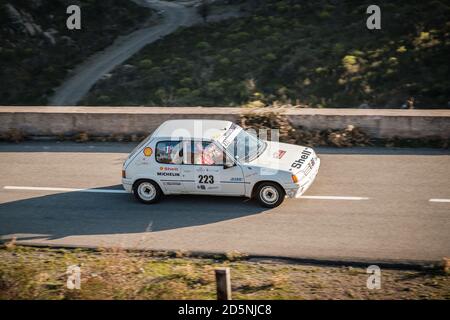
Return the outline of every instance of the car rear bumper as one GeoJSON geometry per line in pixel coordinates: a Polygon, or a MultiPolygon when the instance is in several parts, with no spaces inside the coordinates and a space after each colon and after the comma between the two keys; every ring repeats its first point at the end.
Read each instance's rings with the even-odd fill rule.
{"type": "Polygon", "coordinates": [[[317,158],[315,165],[310,173],[305,177],[297,184],[293,184],[285,187],[286,192],[286,196],[290,198],[297,198],[301,196],[311,185],[315,179],[320,167],[320,158],[317,158]]]}
{"type": "Polygon", "coordinates": [[[124,188],[126,192],[131,193],[132,193],[132,183],[131,179],[124,179],[123,177],[122,182],[123,188],[124,188]]]}

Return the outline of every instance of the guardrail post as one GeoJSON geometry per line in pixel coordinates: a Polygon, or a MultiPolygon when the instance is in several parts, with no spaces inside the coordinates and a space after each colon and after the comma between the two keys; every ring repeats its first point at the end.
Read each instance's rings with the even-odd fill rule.
{"type": "Polygon", "coordinates": [[[226,268],[219,268],[215,269],[216,282],[217,292],[217,300],[231,300],[231,289],[230,270],[227,266],[226,268]]]}

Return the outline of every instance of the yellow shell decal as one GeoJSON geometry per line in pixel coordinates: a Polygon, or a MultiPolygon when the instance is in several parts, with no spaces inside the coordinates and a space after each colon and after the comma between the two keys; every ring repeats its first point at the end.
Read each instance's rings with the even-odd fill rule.
{"type": "Polygon", "coordinates": [[[143,151],[144,155],[148,157],[151,156],[153,151],[152,150],[150,147],[145,147],[143,151]]]}

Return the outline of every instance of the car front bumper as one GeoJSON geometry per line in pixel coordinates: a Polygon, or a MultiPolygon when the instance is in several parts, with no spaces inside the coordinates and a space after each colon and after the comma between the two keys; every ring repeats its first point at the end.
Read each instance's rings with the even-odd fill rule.
{"type": "Polygon", "coordinates": [[[286,192],[286,196],[290,198],[299,198],[311,185],[315,179],[320,167],[320,158],[317,158],[315,165],[311,172],[307,176],[302,178],[297,184],[291,184],[285,187],[286,192]]]}

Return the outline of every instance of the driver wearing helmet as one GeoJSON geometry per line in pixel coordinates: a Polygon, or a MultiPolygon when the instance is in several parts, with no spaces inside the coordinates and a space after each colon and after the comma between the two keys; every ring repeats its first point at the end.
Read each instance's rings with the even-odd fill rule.
{"type": "Polygon", "coordinates": [[[196,146],[196,163],[199,163],[203,165],[209,165],[220,164],[222,160],[223,154],[221,150],[213,143],[211,143],[205,147],[203,147],[203,144],[197,141],[196,146]]]}

